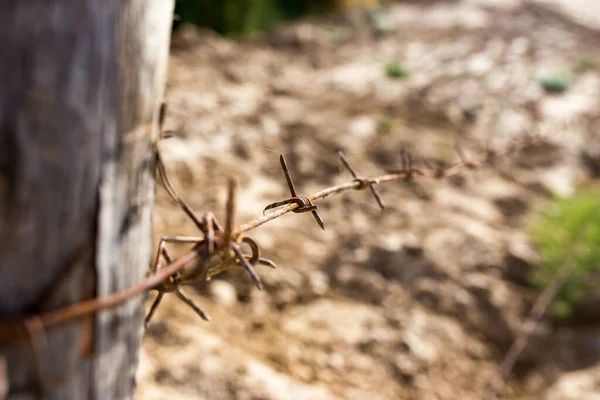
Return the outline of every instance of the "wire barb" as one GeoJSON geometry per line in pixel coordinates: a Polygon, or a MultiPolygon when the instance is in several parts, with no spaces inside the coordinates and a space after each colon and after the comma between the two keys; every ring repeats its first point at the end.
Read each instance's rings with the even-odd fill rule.
{"type": "MultiPolygon", "coordinates": [[[[144,327],[147,328],[163,298],[165,293],[173,293],[182,301],[196,312],[203,320],[210,321],[210,316],[207,314],[188,297],[184,293],[177,282],[177,281],[182,275],[178,272],[168,277],[155,288],[159,292],[144,320],[144,327]]],[[[153,273],[156,273],[161,268],[160,261],[161,255],[168,264],[172,264],[172,260],[166,248],[166,242],[188,242],[187,238],[183,237],[184,238],[164,238],[160,241],[155,264],[154,263],[153,273]]]]}
{"type": "MultiPolygon", "coordinates": [[[[393,170],[389,172],[400,176],[399,180],[407,182],[413,182],[415,177],[420,176],[426,176],[427,173],[419,169],[413,167],[413,157],[412,153],[405,148],[403,146],[400,150],[401,166],[401,170],[393,170]]],[[[429,166],[431,165],[423,158],[422,158],[425,164],[429,167],[430,171],[429,176],[436,177],[440,174],[440,170],[429,166]]]]}
{"type": "Polygon", "coordinates": [[[280,161],[289,189],[292,197],[285,200],[273,203],[267,205],[263,211],[263,216],[269,210],[281,207],[281,206],[289,204],[295,204],[298,206],[292,210],[295,213],[311,212],[317,223],[318,223],[322,230],[325,230],[324,223],[318,212],[318,206],[314,205],[309,197],[305,195],[298,195],[294,186],[284,155],[280,154],[280,161]]]}
{"type": "Polygon", "coordinates": [[[421,157],[422,162],[426,165],[429,170],[432,171],[432,177],[436,179],[440,179],[444,178],[445,172],[446,171],[442,168],[437,168],[432,165],[425,157],[421,157]]]}
{"type": "Polygon", "coordinates": [[[342,162],[349,171],[354,178],[354,181],[359,184],[356,188],[357,190],[361,190],[367,187],[370,189],[378,204],[382,211],[386,210],[385,209],[385,205],[373,183],[370,183],[362,177],[358,175],[352,167],[342,151],[338,151],[337,153],[342,162]]]}
{"type": "MultiPolygon", "coordinates": [[[[476,164],[467,158],[462,145],[460,141],[458,139],[456,142],[455,149],[460,160],[463,165],[468,169],[474,169],[476,168],[476,164]]],[[[487,150],[484,152],[488,152],[487,150]]]]}
{"type": "Polygon", "coordinates": [[[172,237],[163,237],[159,243],[156,260],[151,272],[155,275],[161,268],[160,261],[161,257],[169,264],[173,264],[166,248],[166,243],[193,243],[195,251],[205,254],[190,271],[184,272],[179,271],[165,278],[152,289],[158,290],[158,294],[144,320],[145,327],[147,327],[166,293],[173,293],[204,320],[210,321],[210,316],[199,307],[186,295],[181,286],[200,280],[206,281],[228,269],[232,265],[240,265],[246,270],[257,287],[262,290],[262,284],[254,267],[256,263],[274,268],[275,264],[271,261],[260,257],[260,249],[257,243],[250,238],[239,235],[234,238],[235,218],[237,210],[237,201],[238,181],[233,178],[229,180],[229,187],[226,208],[226,220],[225,227],[221,228],[213,214],[207,211],[200,219],[189,205],[176,191],[170,181],[160,155],[157,155],[157,170],[169,195],[180,207],[203,233],[203,237],[178,236],[172,237]],[[217,252],[221,257],[221,263],[213,268],[209,268],[210,261],[217,252]],[[252,251],[251,255],[245,255],[240,248],[241,243],[247,243],[252,251]]]}

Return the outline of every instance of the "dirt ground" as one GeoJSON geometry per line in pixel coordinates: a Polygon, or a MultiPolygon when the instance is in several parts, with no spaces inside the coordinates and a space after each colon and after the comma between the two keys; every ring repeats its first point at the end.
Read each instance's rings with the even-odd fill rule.
{"type": "MultiPolygon", "coordinates": [[[[165,127],[176,135],[160,144],[172,182],[199,213],[211,211],[223,221],[227,181],[231,175],[240,179],[238,223],[261,216],[263,207],[288,195],[277,155],[284,152],[299,191],[308,193],[352,179],[334,153],[341,149],[361,173],[371,176],[401,168],[401,148],[445,164],[458,160],[453,146],[459,137],[468,155],[530,132],[546,132],[550,142],[502,159],[489,168],[441,181],[422,179],[417,184],[395,183],[379,186],[387,208],[383,215],[367,191],[348,192],[317,202],[327,230],[321,231],[309,214],[289,214],[251,232],[267,257],[278,263],[278,269],[259,269],[265,288],[260,292],[240,270],[186,290],[213,319],[205,323],[173,296],[167,295],[147,331],[140,356],[137,399],[252,399],[256,400],[411,399],[481,399],[489,384],[500,376],[500,363],[539,293],[527,283],[527,275],[539,265],[536,251],[524,229],[523,216],[542,205],[552,192],[565,196],[600,175],[600,23],[590,16],[591,0],[556,5],[557,1],[459,0],[447,1],[400,2],[385,10],[394,32],[379,36],[365,15],[353,12],[323,20],[295,22],[263,37],[239,42],[226,40],[209,33],[185,29],[174,36],[166,98],[170,108],[165,127]],[[535,77],[542,69],[563,67],[576,71],[571,89],[560,95],[545,94],[535,77]],[[394,80],[385,75],[385,64],[399,59],[411,72],[407,79],[394,80]]],[[[503,399],[599,399],[600,387],[600,325],[555,327],[544,321],[514,368],[503,394],[503,399]]],[[[155,243],[163,235],[199,235],[159,185],[155,211],[155,243]]]]}

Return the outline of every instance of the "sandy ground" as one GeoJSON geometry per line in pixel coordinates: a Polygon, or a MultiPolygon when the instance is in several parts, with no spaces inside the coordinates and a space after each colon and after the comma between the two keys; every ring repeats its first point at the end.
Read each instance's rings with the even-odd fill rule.
{"type": "MultiPolygon", "coordinates": [[[[174,37],[167,94],[170,111],[165,126],[176,135],[160,144],[173,183],[199,213],[211,211],[223,221],[227,179],[233,175],[240,180],[238,222],[245,222],[260,216],[265,205],[288,196],[277,156],[284,152],[299,191],[309,193],[351,179],[334,153],[342,149],[361,174],[374,175],[400,168],[402,147],[442,165],[458,160],[453,146],[459,137],[467,155],[535,131],[547,134],[550,142],[502,159],[492,166],[451,179],[387,184],[379,187],[388,209],[382,214],[366,190],[335,195],[317,203],[327,228],[322,232],[309,214],[289,214],[249,233],[279,268],[258,270],[266,287],[260,292],[241,271],[234,271],[187,291],[214,320],[205,323],[173,296],[167,295],[147,331],[140,357],[137,399],[369,399],[481,399],[489,384],[499,377],[501,361],[539,292],[528,284],[527,275],[538,266],[537,253],[523,227],[523,216],[541,206],[551,193],[566,195],[600,174],[600,27],[583,0],[566,7],[558,1],[463,0],[398,3],[384,12],[395,31],[379,36],[365,15],[351,14],[289,24],[264,37],[237,43],[187,28],[174,37]],[[535,77],[541,70],[561,67],[575,71],[573,85],[564,95],[545,94],[535,77]],[[387,78],[384,65],[399,59],[411,73],[405,80],[387,78]]],[[[600,390],[600,330],[597,326],[555,328],[544,321],[515,367],[502,396],[513,399],[593,399],[600,390]]],[[[159,186],[155,211],[155,242],[163,235],[198,235],[194,227],[159,186]]]]}

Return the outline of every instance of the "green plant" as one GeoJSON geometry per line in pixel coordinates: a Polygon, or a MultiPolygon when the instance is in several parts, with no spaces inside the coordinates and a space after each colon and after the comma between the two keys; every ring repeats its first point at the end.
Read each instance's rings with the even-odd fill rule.
{"type": "Polygon", "coordinates": [[[549,71],[543,71],[538,74],[538,80],[539,82],[546,92],[553,93],[562,93],[569,89],[572,83],[572,76],[570,72],[562,70],[551,70],[549,71]]]}
{"type": "Polygon", "coordinates": [[[529,231],[540,252],[542,266],[533,276],[534,283],[542,289],[548,286],[567,263],[571,263],[569,274],[557,295],[552,305],[553,313],[559,317],[568,317],[572,314],[574,306],[584,297],[598,288],[598,282],[594,282],[600,272],[600,187],[590,187],[579,191],[574,195],[568,198],[556,198],[552,200],[548,207],[532,216],[529,222],[529,231]]]}
{"type": "Polygon", "coordinates": [[[379,8],[372,8],[367,10],[367,14],[370,20],[374,27],[377,34],[382,35],[388,34],[394,32],[396,28],[388,13],[379,8]]]}
{"type": "Polygon", "coordinates": [[[385,69],[386,75],[391,78],[398,79],[403,79],[408,77],[409,73],[407,68],[400,62],[394,61],[386,64],[385,69]]]}
{"type": "Polygon", "coordinates": [[[326,12],[332,7],[332,1],[301,0],[176,0],[174,30],[183,22],[191,23],[200,27],[210,28],[223,35],[232,36],[246,36],[269,30],[284,21],[300,17],[304,15],[319,14],[326,12]]]}
{"type": "Polygon", "coordinates": [[[248,35],[271,28],[277,23],[287,18],[286,11],[279,0],[254,0],[250,1],[230,0],[224,0],[216,2],[212,0],[176,0],[175,13],[177,18],[174,25],[174,30],[181,22],[188,22],[198,26],[211,28],[224,35],[248,35]]]}
{"type": "Polygon", "coordinates": [[[387,134],[389,134],[393,132],[397,125],[397,121],[392,117],[388,116],[384,116],[380,119],[378,128],[380,132],[387,134]]]}

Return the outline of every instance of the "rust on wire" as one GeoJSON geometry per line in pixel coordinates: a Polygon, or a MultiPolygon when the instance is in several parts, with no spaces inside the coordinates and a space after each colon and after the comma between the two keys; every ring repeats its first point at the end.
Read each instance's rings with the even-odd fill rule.
{"type": "Polygon", "coordinates": [[[413,169],[413,160],[412,153],[405,148],[401,148],[401,155],[402,171],[406,176],[406,180],[410,181],[414,179],[415,174],[423,175],[420,171],[413,169]]]}
{"type": "Polygon", "coordinates": [[[385,209],[385,205],[379,193],[372,183],[368,183],[364,178],[358,175],[352,167],[342,151],[338,151],[337,153],[345,167],[346,167],[354,178],[354,181],[358,182],[359,186],[355,189],[361,190],[367,187],[370,189],[375,199],[382,211],[386,210],[385,209]]]}
{"type": "MultiPolygon", "coordinates": [[[[176,279],[180,278],[180,273],[176,273],[171,276],[167,277],[156,289],[158,292],[157,296],[151,306],[150,310],[145,318],[144,323],[146,328],[163,298],[164,294],[169,293],[174,293],[178,298],[195,311],[196,314],[206,321],[210,321],[210,316],[207,314],[189,298],[176,282],[176,279]]],[[[166,242],[162,239],[160,244],[157,256],[157,259],[154,265],[154,273],[160,268],[160,257],[162,256],[169,265],[173,262],[165,246],[166,242]]]]}
{"type": "Polygon", "coordinates": [[[40,319],[35,317],[34,317],[24,321],[24,328],[29,338],[29,343],[32,353],[36,370],[39,395],[44,399],[47,395],[49,390],[50,384],[46,370],[45,361],[45,352],[47,347],[46,338],[44,334],[44,328],[40,319]]]}
{"type": "Polygon", "coordinates": [[[474,169],[476,168],[476,164],[467,158],[462,145],[460,141],[458,139],[455,146],[455,149],[459,158],[459,159],[464,166],[468,169],[474,169]]]}
{"type": "Polygon", "coordinates": [[[179,271],[167,277],[158,285],[154,288],[158,293],[144,321],[146,328],[163,298],[165,293],[174,293],[179,299],[193,310],[203,320],[209,321],[211,317],[199,307],[186,295],[181,286],[201,280],[209,280],[234,265],[241,266],[246,270],[257,287],[262,290],[262,284],[254,266],[258,264],[275,267],[273,261],[260,257],[260,249],[258,245],[253,239],[234,232],[235,226],[235,217],[237,210],[237,201],[238,181],[230,178],[226,209],[226,219],[225,228],[221,227],[212,213],[207,212],[200,219],[189,204],[176,192],[167,175],[165,166],[159,156],[157,170],[170,196],[197,226],[204,236],[184,236],[162,237],[159,243],[157,254],[151,273],[156,274],[161,268],[161,256],[169,266],[173,263],[166,247],[166,243],[193,243],[195,248],[203,253],[203,257],[197,261],[195,266],[188,271],[179,271]],[[214,255],[221,259],[218,265],[211,268],[210,262],[214,255]],[[244,243],[252,250],[250,255],[244,254],[241,247],[244,243]]]}
{"type": "Polygon", "coordinates": [[[422,161],[432,173],[432,177],[436,179],[440,179],[444,178],[445,174],[445,169],[441,168],[437,168],[432,165],[430,161],[423,157],[420,157],[422,161]]]}
{"type": "Polygon", "coordinates": [[[318,212],[318,206],[314,205],[309,197],[305,195],[298,195],[295,188],[287,165],[283,153],[280,156],[280,161],[289,189],[292,197],[288,199],[270,204],[263,209],[263,214],[268,210],[274,209],[289,204],[297,204],[297,208],[291,210],[295,213],[311,212],[316,221],[323,230],[325,230],[324,224],[318,212]]]}
{"type": "Polygon", "coordinates": [[[413,163],[414,162],[412,153],[408,150],[406,148],[402,147],[400,151],[401,165],[401,170],[395,170],[389,172],[392,174],[402,176],[402,181],[410,182],[414,180],[415,177],[428,176],[438,178],[438,174],[439,175],[443,176],[443,170],[437,169],[430,167],[430,163],[423,159],[424,163],[429,167],[430,171],[425,171],[420,169],[414,168],[413,163]]]}
{"type": "Polygon", "coordinates": [[[165,293],[174,293],[203,319],[209,319],[208,315],[193,303],[181,290],[180,286],[200,280],[208,280],[232,267],[244,267],[258,288],[262,286],[254,265],[276,267],[273,262],[262,257],[257,243],[244,233],[291,212],[312,212],[319,225],[325,228],[313,202],[333,194],[394,181],[411,180],[417,177],[439,178],[452,176],[468,170],[488,165],[492,158],[515,152],[543,140],[543,135],[527,135],[523,139],[511,141],[500,151],[486,151],[480,159],[473,161],[465,161],[461,150],[457,150],[462,160],[444,169],[433,168],[425,161],[429,169],[420,170],[412,167],[412,155],[405,150],[401,152],[402,171],[369,178],[355,178],[351,181],[327,188],[308,196],[297,194],[282,154],[280,160],[292,197],[286,200],[268,205],[265,210],[277,209],[261,217],[239,226],[235,227],[235,217],[237,202],[237,180],[230,180],[225,228],[221,227],[212,213],[208,212],[201,217],[179,196],[169,181],[160,154],[157,148],[157,173],[161,178],[168,193],[201,231],[202,236],[178,236],[161,238],[155,262],[147,278],[119,292],[36,314],[23,315],[0,321],[0,343],[27,339],[50,328],[62,325],[103,310],[116,307],[151,290],[158,290],[158,295],[146,319],[146,323],[151,319],[165,293]],[[193,245],[188,252],[173,261],[166,250],[166,243],[188,243],[193,245]],[[244,245],[250,248],[250,254],[246,254],[241,250],[244,245]],[[166,266],[161,264],[161,259],[165,260],[166,266]],[[217,265],[211,266],[215,258],[217,265]]]}

